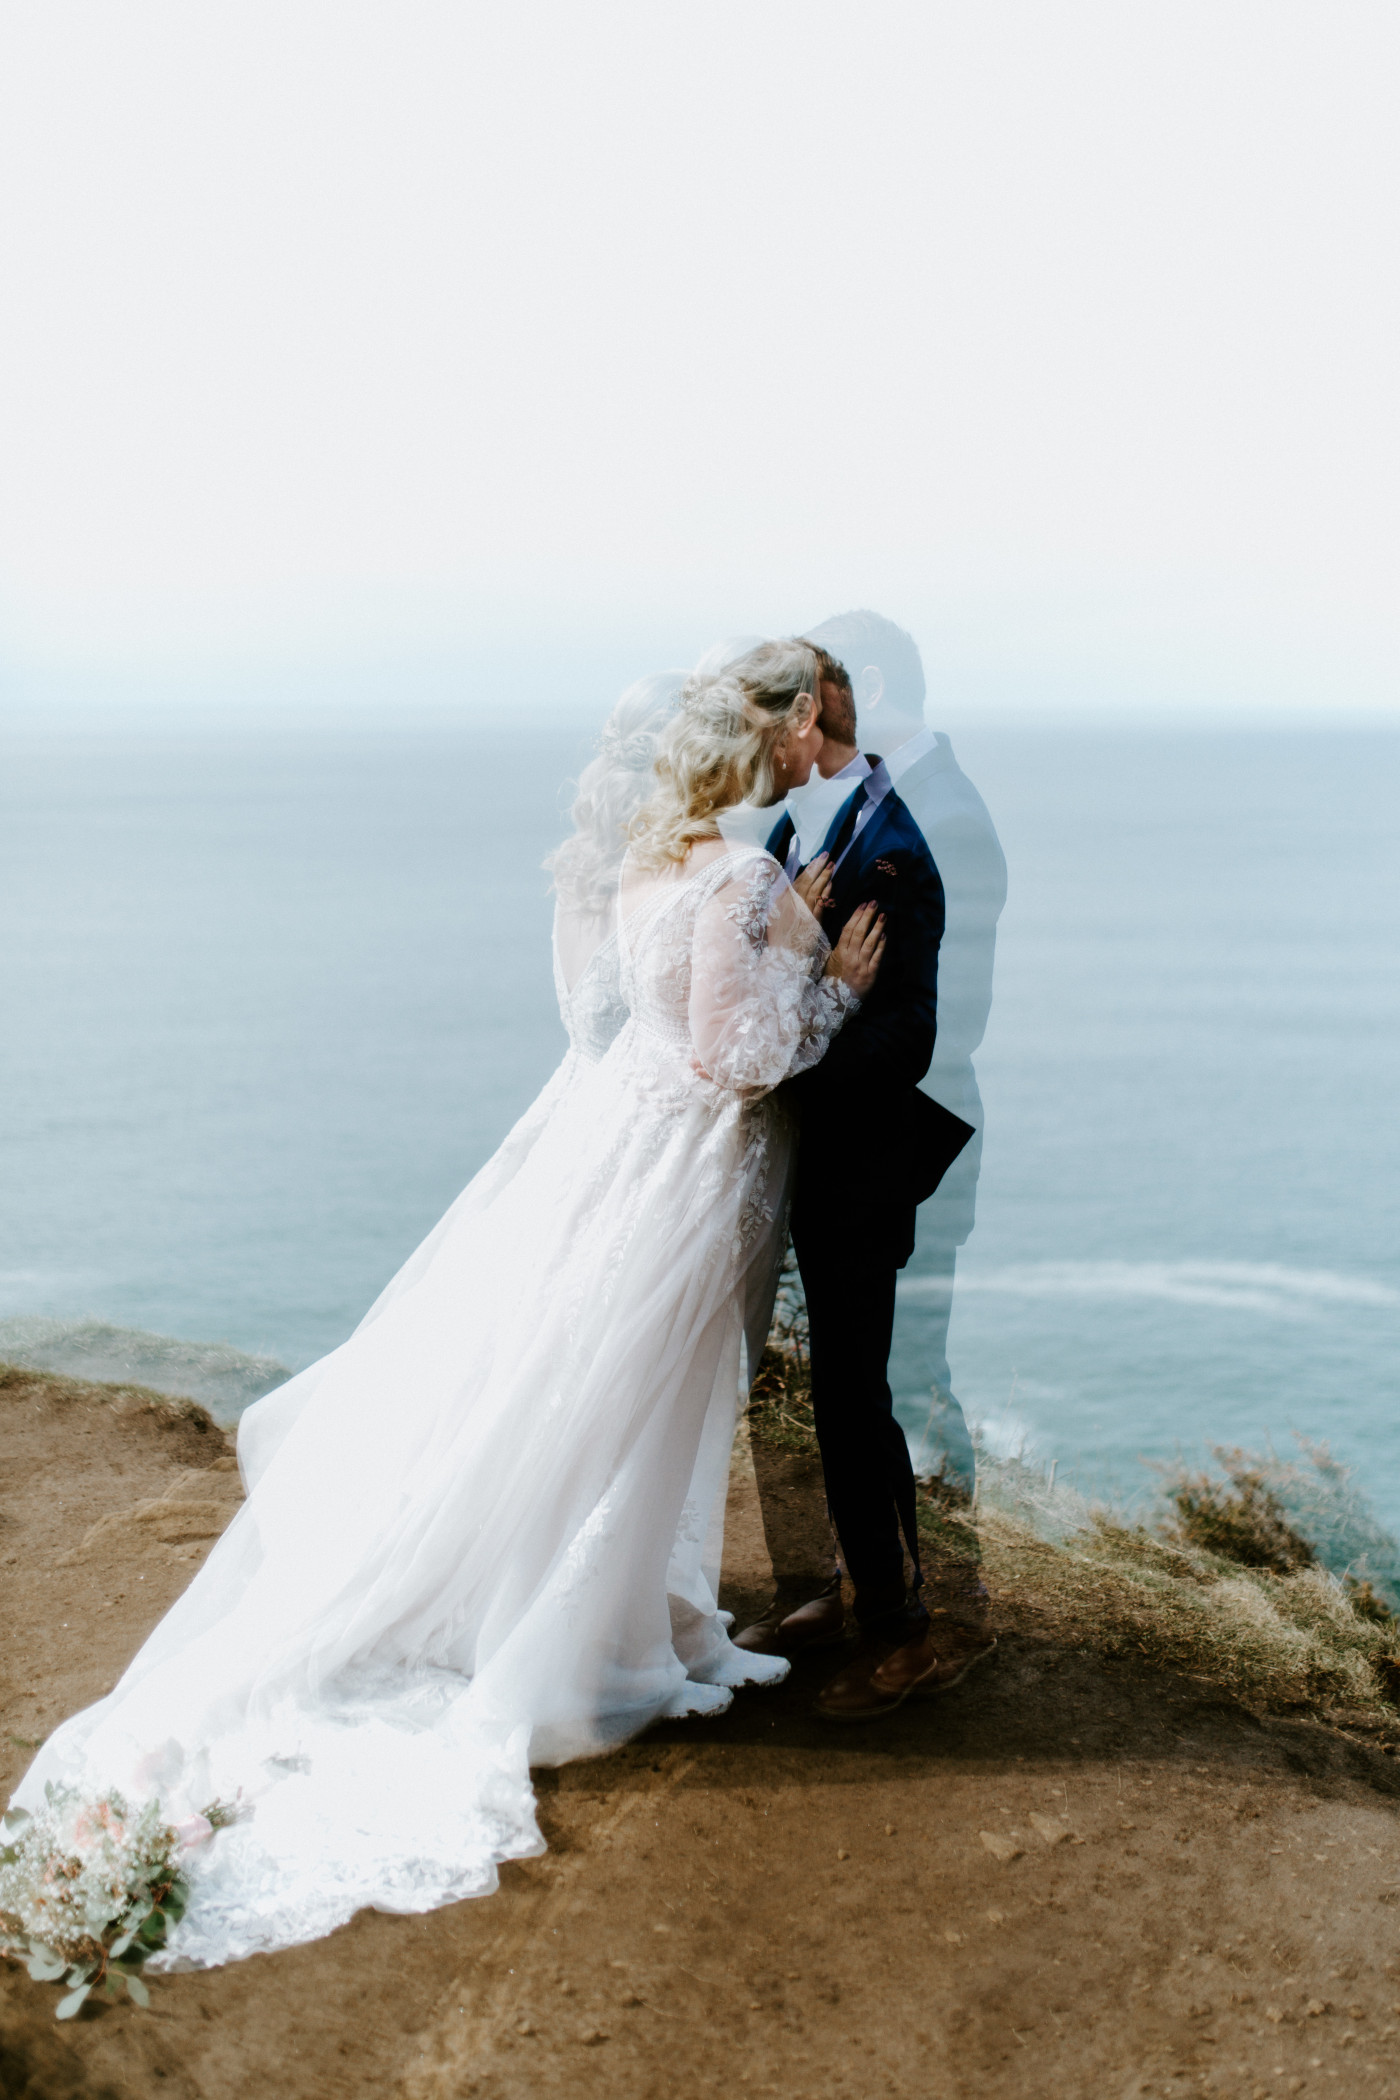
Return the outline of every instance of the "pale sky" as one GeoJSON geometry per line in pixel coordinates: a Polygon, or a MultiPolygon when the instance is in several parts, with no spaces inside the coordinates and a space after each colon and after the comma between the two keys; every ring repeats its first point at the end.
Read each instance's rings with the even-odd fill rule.
{"type": "Polygon", "coordinates": [[[9,0],[0,37],[0,655],[37,689],[52,670],[236,661],[404,663],[604,646],[643,670],[733,631],[782,631],[864,602],[912,626],[953,708],[1394,709],[1399,703],[1400,13],[1393,1],[833,0],[454,0],[9,0]]]}

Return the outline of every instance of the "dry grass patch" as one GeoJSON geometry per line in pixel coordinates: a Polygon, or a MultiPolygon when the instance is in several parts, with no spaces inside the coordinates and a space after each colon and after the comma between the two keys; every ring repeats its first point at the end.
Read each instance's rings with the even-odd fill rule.
{"type": "Polygon", "coordinates": [[[1133,1658],[1208,1680],[1257,1710],[1304,1712],[1400,1744],[1400,1718],[1392,1695],[1399,1674],[1393,1625],[1359,1609],[1343,1583],[1314,1564],[1283,1575],[1098,1514],[1062,1542],[1046,1538],[1005,1510],[985,1506],[979,1513],[984,1573],[1001,1615],[1060,1645],[1133,1658]]]}
{"type": "Polygon", "coordinates": [[[189,1397],[174,1396],[132,1383],[93,1382],[49,1371],[0,1361],[0,1401],[34,1404],[59,1409],[91,1410],[95,1405],[120,1418],[148,1417],[152,1426],[175,1432],[183,1444],[192,1439],[208,1439],[207,1449],[196,1444],[196,1462],[211,1463],[214,1458],[233,1448],[233,1442],[204,1406],[189,1397]]]}
{"type": "Polygon", "coordinates": [[[770,1344],[763,1353],[746,1408],[746,1419],[752,1440],[771,1448],[805,1456],[818,1456],[818,1446],[813,1421],[809,1373],[805,1353],[787,1353],[770,1344]]]}
{"type": "MultiPolygon", "coordinates": [[[[975,1516],[960,1508],[931,1479],[920,1483],[919,1541],[932,1588],[951,1570],[981,1569],[998,1621],[1056,1645],[1134,1659],[1203,1679],[1255,1710],[1311,1714],[1400,1747],[1400,1623],[1371,1581],[1330,1574],[1286,1506],[1279,1488],[1314,1492],[1313,1527],[1325,1548],[1340,1524],[1367,1544],[1369,1519],[1346,1474],[1321,1447],[1305,1446],[1306,1469],[1232,1450],[1218,1451],[1224,1477],[1177,1471],[1164,1478],[1165,1501],[1157,1529],[1096,1508],[1017,1461],[979,1454],[979,1496],[975,1516]]],[[[765,1350],[746,1415],[753,1440],[790,1453],[816,1454],[806,1350],[789,1343],[765,1350]]]]}

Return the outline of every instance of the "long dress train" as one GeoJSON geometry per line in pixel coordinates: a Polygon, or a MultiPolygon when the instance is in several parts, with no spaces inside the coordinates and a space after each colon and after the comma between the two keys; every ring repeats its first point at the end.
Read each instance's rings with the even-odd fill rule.
{"type": "Polygon", "coordinates": [[[63,1724],[38,1755],[14,1799],[35,1807],[48,1780],[159,1800],[173,1819],[237,1795],[246,1813],[191,1858],[192,1903],[160,1964],[210,1965],[321,1936],[365,1906],[415,1912],[495,1888],[498,1862],[541,1852],[528,1768],[604,1751],[659,1718],[728,1704],[728,1685],[780,1674],[786,1666],[734,1650],[715,1605],[716,1522],[734,1424],[742,1332],[771,1294],[782,1238],[793,1142],[774,1086],[818,1057],[853,1003],[844,986],[820,974],[827,947],[815,923],[766,853],[745,849],[690,863],[669,881],[628,873],[609,955],[599,957],[608,1025],[580,977],[576,1043],[540,1096],[346,1342],[244,1414],[238,1442],[248,1501],[108,1698],[63,1724]]]}

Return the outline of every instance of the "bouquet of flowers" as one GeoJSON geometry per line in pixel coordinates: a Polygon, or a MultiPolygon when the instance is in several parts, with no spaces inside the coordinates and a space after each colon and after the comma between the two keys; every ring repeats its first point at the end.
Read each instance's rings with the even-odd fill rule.
{"type": "Polygon", "coordinates": [[[165,1944],[167,1930],[184,1915],[189,1891],[181,1869],[184,1856],[237,1818],[237,1809],[217,1801],[201,1814],[171,1825],[156,1800],[133,1812],[115,1790],[93,1799],[49,1783],[44,1808],[36,1814],[14,1808],[4,1816],[0,1853],[0,1951],[23,1959],[34,1981],[67,1983],[67,1991],[57,2007],[57,2018],[72,2018],[95,1987],[115,1999],[123,1987],[138,2006],[150,2003],[139,1968],[165,1944]]]}

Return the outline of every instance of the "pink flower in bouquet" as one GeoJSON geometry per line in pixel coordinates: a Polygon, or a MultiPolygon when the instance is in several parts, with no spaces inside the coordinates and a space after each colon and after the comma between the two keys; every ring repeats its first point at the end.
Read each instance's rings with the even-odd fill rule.
{"type": "Polygon", "coordinates": [[[125,1825],[113,1815],[109,1803],[104,1799],[80,1810],[73,1823],[73,1841],[80,1851],[84,1851],[100,1843],[104,1833],[119,1843],[125,1838],[125,1825]]]}
{"type": "Polygon", "coordinates": [[[201,1814],[196,1814],[175,1823],[172,1827],[184,1850],[191,1850],[204,1843],[213,1835],[214,1826],[207,1817],[201,1814]]]}

